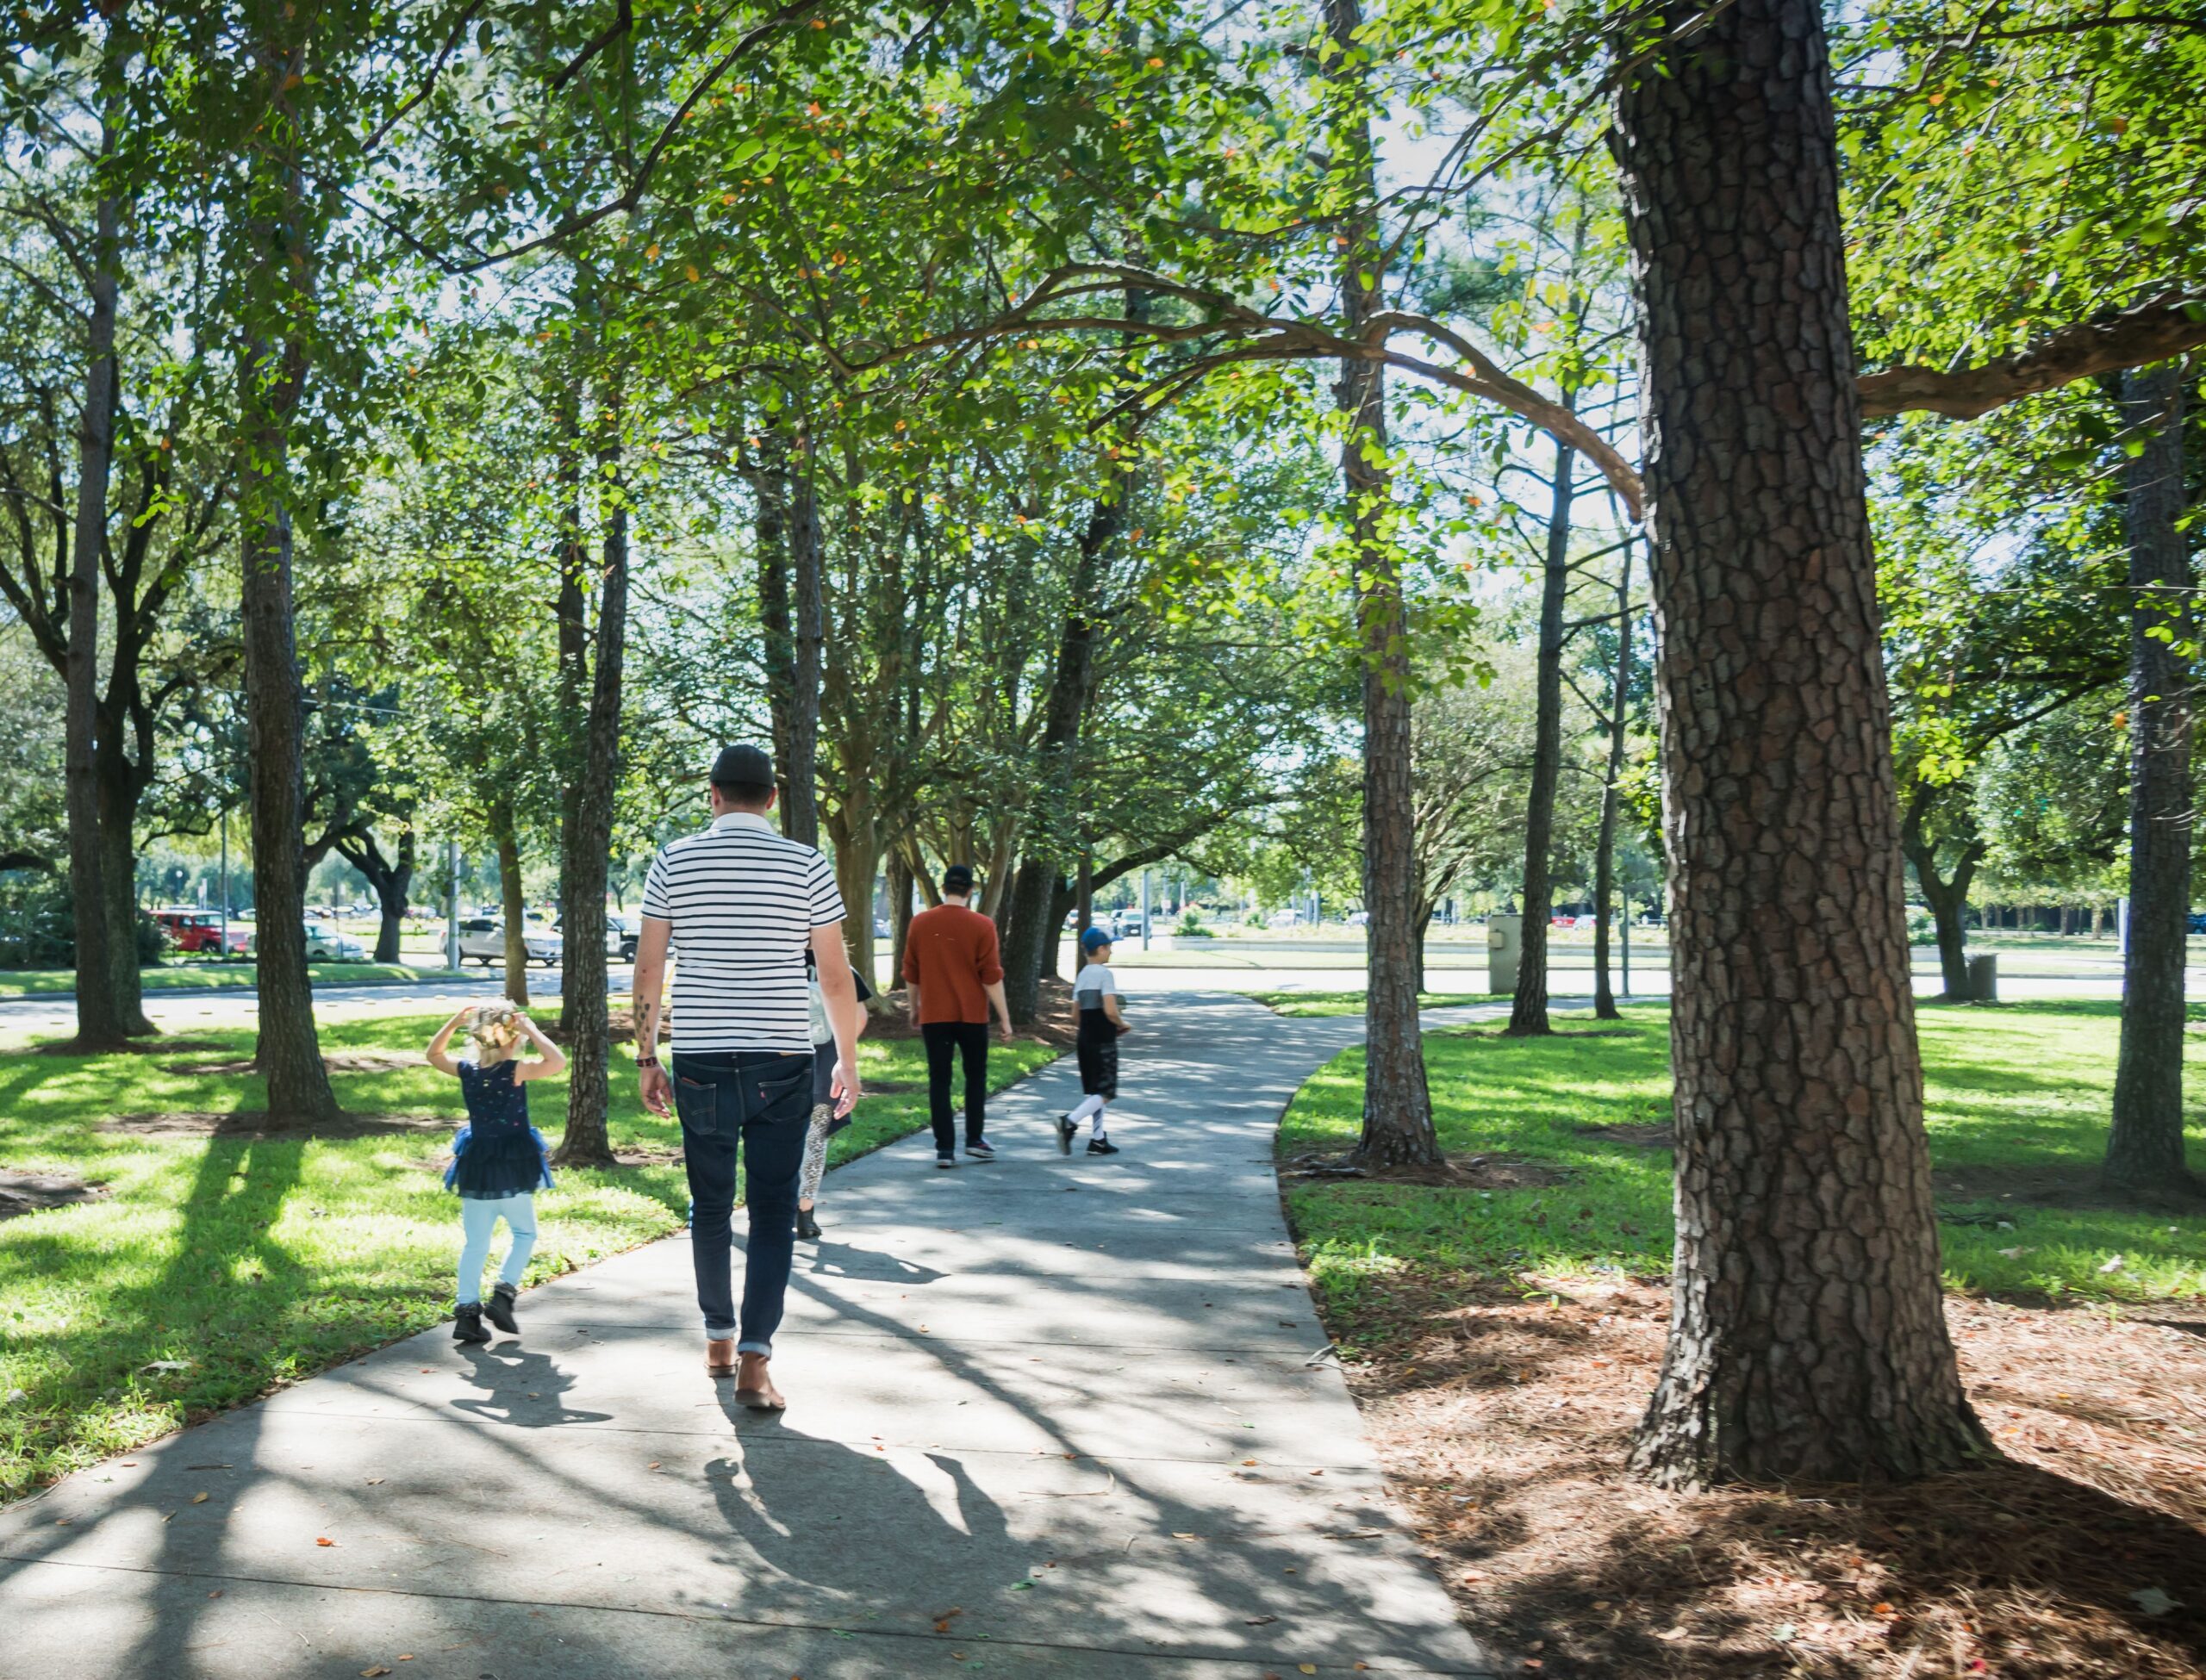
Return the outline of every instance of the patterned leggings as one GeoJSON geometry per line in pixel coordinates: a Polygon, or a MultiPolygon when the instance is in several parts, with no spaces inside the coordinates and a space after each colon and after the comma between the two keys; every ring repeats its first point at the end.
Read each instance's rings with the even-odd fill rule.
{"type": "Polygon", "coordinates": [[[807,1206],[814,1204],[825,1169],[828,1142],[828,1129],[832,1116],[832,1104],[821,1104],[813,1107],[802,1163],[800,1187],[800,1203],[807,1206]]]}

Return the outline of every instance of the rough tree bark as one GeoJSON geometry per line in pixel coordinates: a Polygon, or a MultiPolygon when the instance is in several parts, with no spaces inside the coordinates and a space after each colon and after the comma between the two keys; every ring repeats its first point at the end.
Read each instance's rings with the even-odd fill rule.
{"type": "Polygon", "coordinates": [[[109,195],[97,202],[88,333],[84,401],[78,429],[78,479],[69,577],[65,718],[65,804],[69,849],[69,876],[74,913],[77,1046],[89,1051],[112,1050],[125,1044],[128,1023],[119,1005],[115,969],[137,961],[136,944],[115,940],[102,827],[97,745],[100,721],[97,685],[102,555],[104,546],[113,447],[116,370],[115,345],[119,292],[116,257],[121,206],[109,195]]]}
{"type": "Polygon", "coordinates": [[[1575,451],[1556,439],[1545,547],[1536,669],[1536,722],[1533,759],[1528,790],[1522,897],[1521,956],[1507,1033],[1512,1036],[1548,1034],[1548,945],[1553,911],[1551,860],[1554,820],[1561,765],[1562,662],[1566,636],[1564,617],[1569,580],[1575,451]]]}
{"type": "MultiPolygon", "coordinates": [[[[1411,665],[1402,583],[1387,523],[1392,478],[1387,466],[1384,364],[1343,359],[1334,393],[1349,422],[1341,457],[1355,575],[1355,612],[1361,656],[1364,731],[1362,884],[1368,938],[1366,1092],[1357,1159],[1380,1167],[1430,1164],[1438,1160],[1418,1020],[1419,910],[1413,814],[1411,665]]],[[[1349,336],[1362,341],[1373,334],[1369,323],[1385,310],[1385,251],[1372,209],[1377,195],[1367,89],[1369,49],[1354,39],[1362,19],[1359,0],[1324,0],[1324,24],[1338,50],[1324,72],[1337,107],[1330,121],[1337,168],[1352,182],[1359,208],[1343,221],[1342,289],[1349,336]]]]}
{"type": "Polygon", "coordinates": [[[1630,599],[1631,549],[1627,541],[1620,561],[1616,603],[1617,647],[1608,722],[1610,737],[1606,770],[1603,786],[1596,853],[1594,968],[1595,971],[1595,1017],[1601,1019],[1621,1019],[1611,978],[1611,945],[1616,893],[1615,850],[1620,806],[1619,784],[1625,761],[1632,653],[1632,634],[1630,599]]]}
{"type": "Polygon", "coordinates": [[[763,440],[757,466],[751,476],[757,500],[755,526],[763,661],[770,712],[770,747],[776,768],[783,824],[788,822],[791,706],[797,683],[791,621],[787,508],[788,492],[786,451],[777,437],[763,440]]]}
{"type": "Polygon", "coordinates": [[[1673,944],[1678,1232],[1670,1332],[1662,1373],[1636,1442],[1636,1466],[1661,1482],[1904,1479],[1962,1465],[1988,1448],[1964,1397],[1945,1321],[1910,992],[1895,790],[1846,287],[1827,51],[1816,0],[1733,0],[1620,90],[1615,131],[1641,320],[1673,944]]]}
{"type": "Polygon", "coordinates": [[[608,1127],[610,1046],[604,918],[614,798],[620,771],[620,738],[629,576],[628,513],[621,470],[620,418],[617,396],[609,395],[599,423],[605,430],[598,453],[602,537],[600,589],[581,773],[572,800],[572,846],[561,912],[571,934],[564,949],[570,1081],[567,1124],[554,1159],[563,1165],[607,1167],[614,1165],[608,1127]]]}
{"type": "MultiPolygon", "coordinates": [[[[490,808],[489,823],[500,869],[506,999],[516,1007],[526,1011],[530,1005],[527,981],[528,958],[525,908],[516,813],[509,799],[502,798],[490,808]]],[[[562,924],[565,934],[579,937],[590,930],[584,918],[568,915],[562,905],[562,924]]],[[[598,943],[601,951],[604,938],[600,926],[598,943]]],[[[563,961],[566,942],[563,937],[563,961]]]]}
{"type": "Polygon", "coordinates": [[[256,163],[249,235],[257,251],[239,364],[240,584],[254,891],[259,1031],[255,1063],[268,1083],[270,1127],[315,1125],[336,1118],[340,1111],[320,1052],[305,948],[304,899],[308,871],[302,849],[304,700],[297,660],[294,607],[290,423],[302,400],[308,360],[304,321],[310,277],[302,182],[291,152],[296,130],[286,90],[299,84],[305,70],[304,47],[271,44],[261,50],[271,106],[256,163]]]}
{"type": "Polygon", "coordinates": [[[2165,1191],[2193,1187],[2184,1159],[2183,1098],[2185,958],[2190,886],[2192,678],[2180,646],[2193,634],[2188,593],[2192,582],[2180,516],[2184,509],[2183,388],[2178,367],[2165,364],[2123,375],[2121,400],[2123,424],[2146,432],[2146,445],[2124,465],[2125,520],[2129,552],[2130,618],[2129,726],[2130,742],[2129,923],[2124,960],[2122,1022],[2111,1124],[2103,1171],[2109,1182],[2131,1189],[2165,1191]]]}

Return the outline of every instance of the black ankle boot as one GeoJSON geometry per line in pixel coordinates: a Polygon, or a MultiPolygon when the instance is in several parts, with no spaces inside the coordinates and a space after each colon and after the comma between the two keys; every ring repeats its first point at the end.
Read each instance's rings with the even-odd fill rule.
{"type": "Polygon", "coordinates": [[[819,1239],[821,1232],[812,1210],[800,1207],[795,1216],[795,1235],[801,1239],[816,1241],[819,1239]]]}
{"type": "Polygon", "coordinates": [[[456,1342],[465,1344],[488,1343],[493,1339],[483,1323],[483,1310],[480,1304],[464,1304],[456,1307],[452,1335],[456,1342]]]}
{"type": "Polygon", "coordinates": [[[513,1285],[501,1281],[495,1286],[491,1297],[483,1304],[483,1315],[498,1329],[508,1335],[519,1335],[519,1328],[514,1310],[516,1291],[513,1285]]]}

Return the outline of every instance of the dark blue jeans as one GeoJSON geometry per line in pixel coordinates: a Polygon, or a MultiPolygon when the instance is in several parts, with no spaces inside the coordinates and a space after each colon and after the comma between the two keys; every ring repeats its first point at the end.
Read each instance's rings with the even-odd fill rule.
{"type": "Polygon", "coordinates": [[[669,1065],[682,1129],[685,1167],[694,1204],[692,1241],[698,1301],[708,1339],[739,1335],[738,1352],[771,1354],[771,1339],[782,1317],[792,1261],[798,1185],[812,1104],[813,1056],[766,1052],[673,1054],[669,1065]],[[744,1161],[749,1228],[740,1323],[737,1319],[732,1290],[732,1223],[738,1147],[744,1161]]]}

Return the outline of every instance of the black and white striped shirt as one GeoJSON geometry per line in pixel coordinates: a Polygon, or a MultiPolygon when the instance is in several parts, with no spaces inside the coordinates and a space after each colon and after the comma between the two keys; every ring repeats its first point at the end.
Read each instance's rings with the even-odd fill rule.
{"type": "Polygon", "coordinates": [[[827,862],[819,851],[779,835],[760,814],[732,812],[719,817],[705,832],[671,842],[659,851],[649,872],[642,902],[644,917],[670,922],[676,961],[672,1029],[675,1049],[683,1052],[779,1051],[809,1054],[813,1048],[805,955],[813,928],[841,921],[846,911],[827,862]]]}

